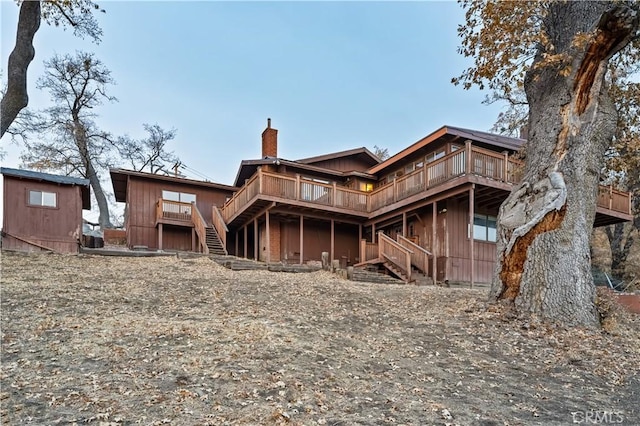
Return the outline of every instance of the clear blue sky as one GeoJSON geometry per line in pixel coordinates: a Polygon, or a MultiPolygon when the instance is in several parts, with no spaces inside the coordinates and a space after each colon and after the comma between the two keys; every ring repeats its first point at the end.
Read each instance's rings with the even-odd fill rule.
{"type": "MultiPolygon", "coordinates": [[[[74,37],[70,31],[43,24],[36,37],[36,57],[29,70],[30,108],[46,107],[48,96],[36,90],[35,83],[43,68],[42,63],[55,53],[64,54],[78,50],[93,51],[111,71],[117,83],[110,91],[120,102],[100,108],[98,123],[110,133],[144,137],[142,123],[156,123],[165,128],[177,128],[177,138],[169,146],[185,164],[217,182],[231,184],[241,160],[261,157],[260,137],[268,116],[279,131],[279,156],[290,160],[364,146],[370,149],[375,145],[388,149],[391,155],[445,124],[488,131],[502,106],[481,104],[485,94],[476,90],[466,91],[449,81],[471,63],[458,54],[457,26],[464,21],[463,11],[456,2],[263,2],[171,1],[99,2],[108,12],[97,16],[104,33],[100,45],[74,37]]],[[[6,79],[6,62],[14,43],[18,8],[14,1],[1,0],[1,66],[6,79]]],[[[0,142],[9,153],[2,165],[18,167],[20,147],[11,146],[7,135],[0,142]]]]}

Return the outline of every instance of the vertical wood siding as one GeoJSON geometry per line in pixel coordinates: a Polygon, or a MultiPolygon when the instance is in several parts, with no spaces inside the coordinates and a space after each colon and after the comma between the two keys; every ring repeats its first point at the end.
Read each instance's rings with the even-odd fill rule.
{"type": "MultiPolygon", "coordinates": [[[[77,239],[81,237],[82,231],[82,208],[81,187],[73,185],[63,185],[47,182],[41,182],[19,179],[4,175],[4,208],[3,231],[7,233],[36,243],[60,252],[77,252],[78,248],[77,239]],[[57,194],[57,207],[53,208],[34,206],[28,204],[29,190],[52,192],[57,194]]],[[[41,250],[14,238],[3,238],[3,249],[30,250],[41,250]]]]}
{"type": "MultiPolygon", "coordinates": [[[[150,249],[158,249],[158,231],[155,226],[156,214],[156,202],[162,195],[162,190],[196,194],[196,205],[208,225],[212,223],[212,205],[222,206],[230,192],[211,188],[205,188],[194,185],[160,181],[159,182],[134,176],[129,176],[127,195],[128,211],[127,224],[128,246],[146,246],[150,249]]],[[[166,232],[169,227],[164,226],[165,231],[163,235],[163,249],[172,250],[191,250],[191,229],[186,229],[179,232],[174,230],[166,232]]]]}

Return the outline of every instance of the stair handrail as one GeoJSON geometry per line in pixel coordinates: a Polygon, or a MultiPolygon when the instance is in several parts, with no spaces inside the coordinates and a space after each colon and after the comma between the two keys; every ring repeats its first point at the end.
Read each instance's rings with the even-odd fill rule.
{"type": "Polygon", "coordinates": [[[411,282],[411,257],[413,251],[401,245],[386,235],[385,235],[383,231],[378,231],[378,239],[379,243],[378,247],[379,253],[379,258],[384,258],[390,261],[396,266],[405,274],[407,282],[411,282]],[[402,259],[395,258],[392,254],[401,254],[402,259]],[[390,253],[392,249],[396,253],[390,253]],[[391,250],[387,250],[389,246],[391,250]]]}
{"type": "Polygon", "coordinates": [[[191,202],[192,208],[192,215],[191,215],[195,230],[202,248],[202,252],[209,255],[209,249],[206,243],[206,223],[204,219],[198,209],[195,202],[191,202]]]}
{"type": "Polygon", "coordinates": [[[411,257],[411,261],[412,265],[421,270],[424,274],[428,274],[428,259],[434,255],[430,252],[402,235],[398,234],[397,237],[398,243],[409,249],[413,251],[411,257]]]}
{"type": "Polygon", "coordinates": [[[212,224],[216,231],[221,242],[223,248],[226,254],[226,239],[228,228],[222,216],[220,209],[215,205],[213,205],[212,210],[212,224]]]}

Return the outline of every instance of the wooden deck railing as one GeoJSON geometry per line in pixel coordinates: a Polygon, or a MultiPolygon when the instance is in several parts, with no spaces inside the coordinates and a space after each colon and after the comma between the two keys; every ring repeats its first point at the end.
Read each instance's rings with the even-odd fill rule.
{"type": "Polygon", "coordinates": [[[374,260],[379,258],[379,253],[378,244],[369,242],[362,238],[360,251],[362,258],[358,261],[361,263],[368,262],[366,261],[374,260]]]}
{"type": "Polygon", "coordinates": [[[412,250],[406,248],[401,245],[386,235],[382,231],[378,231],[378,247],[379,251],[378,256],[381,259],[387,259],[405,275],[407,282],[411,282],[411,260],[412,250]]]}
{"type": "Polygon", "coordinates": [[[187,203],[167,200],[160,198],[156,204],[156,221],[163,219],[170,219],[191,222],[192,218],[192,203],[187,203]]]}
{"type": "Polygon", "coordinates": [[[226,237],[228,232],[228,228],[222,216],[219,208],[215,204],[212,208],[212,223],[217,233],[223,247],[226,253],[226,237]]]}
{"type": "Polygon", "coordinates": [[[425,274],[429,273],[428,272],[429,264],[429,258],[433,254],[427,250],[416,244],[410,240],[400,235],[397,235],[397,242],[404,247],[412,251],[411,256],[411,264],[421,271],[425,274]]]}
{"type": "Polygon", "coordinates": [[[610,186],[601,186],[599,188],[597,203],[598,207],[603,207],[611,210],[623,213],[630,214],[631,210],[631,201],[630,194],[625,192],[619,191],[610,186]]]}
{"type": "Polygon", "coordinates": [[[192,202],[192,218],[195,230],[203,253],[205,254],[209,254],[209,250],[206,241],[206,230],[207,226],[205,221],[201,214],[197,208],[195,202],[192,202]]]}
{"type": "MultiPolygon", "coordinates": [[[[522,173],[522,164],[505,153],[499,153],[467,144],[465,148],[453,152],[439,159],[429,163],[371,192],[358,191],[333,184],[327,184],[302,178],[298,175],[284,175],[271,173],[260,170],[222,207],[221,213],[226,223],[258,194],[278,197],[283,199],[302,201],[323,206],[338,207],[360,213],[372,213],[381,208],[386,207],[414,195],[465,174],[472,174],[502,182],[514,184],[520,181],[522,173]]],[[[614,190],[608,187],[601,187],[598,198],[598,206],[630,215],[630,197],[628,193],[614,190]]]]}

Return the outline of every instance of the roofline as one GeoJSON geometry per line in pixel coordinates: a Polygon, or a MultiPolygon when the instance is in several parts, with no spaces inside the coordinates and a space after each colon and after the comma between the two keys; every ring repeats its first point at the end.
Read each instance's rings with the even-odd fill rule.
{"type": "Polygon", "coordinates": [[[375,177],[368,173],[355,171],[344,172],[297,162],[280,158],[271,157],[267,157],[262,159],[246,160],[242,160],[238,169],[234,183],[239,187],[245,184],[243,183],[238,183],[243,166],[256,166],[276,164],[280,165],[281,164],[287,166],[320,173],[322,173],[340,177],[359,176],[375,179],[375,177]]]}
{"type": "Polygon", "coordinates": [[[10,177],[35,181],[42,181],[60,185],[76,186],[80,187],[82,206],[82,210],[91,210],[91,193],[90,182],[88,179],[59,175],[55,175],[47,173],[39,172],[23,169],[17,169],[0,167],[0,174],[10,177]]]}
{"type": "Polygon", "coordinates": [[[237,191],[239,188],[229,185],[212,182],[172,176],[162,175],[145,172],[140,172],[126,169],[114,168],[109,169],[110,174],[132,176],[154,180],[159,180],[191,185],[209,187],[225,190],[233,192],[237,191]]]}
{"type": "Polygon", "coordinates": [[[84,186],[89,187],[91,182],[88,179],[62,175],[56,175],[48,173],[40,172],[24,169],[19,169],[0,167],[0,174],[8,176],[17,177],[25,179],[34,180],[45,181],[59,184],[84,186]]]}
{"type": "Polygon", "coordinates": [[[328,160],[344,157],[356,154],[365,154],[369,156],[372,160],[376,161],[376,163],[380,163],[380,159],[374,154],[365,147],[361,147],[348,150],[331,153],[317,156],[300,159],[296,160],[296,162],[306,164],[314,162],[318,162],[328,160]]]}
{"type": "Polygon", "coordinates": [[[367,170],[367,173],[375,174],[414,153],[425,146],[447,134],[462,137],[512,150],[517,150],[526,140],[517,138],[513,138],[481,131],[467,129],[444,125],[391,157],[367,170]],[[491,136],[493,138],[502,139],[502,141],[497,141],[483,135],[491,136]]]}

